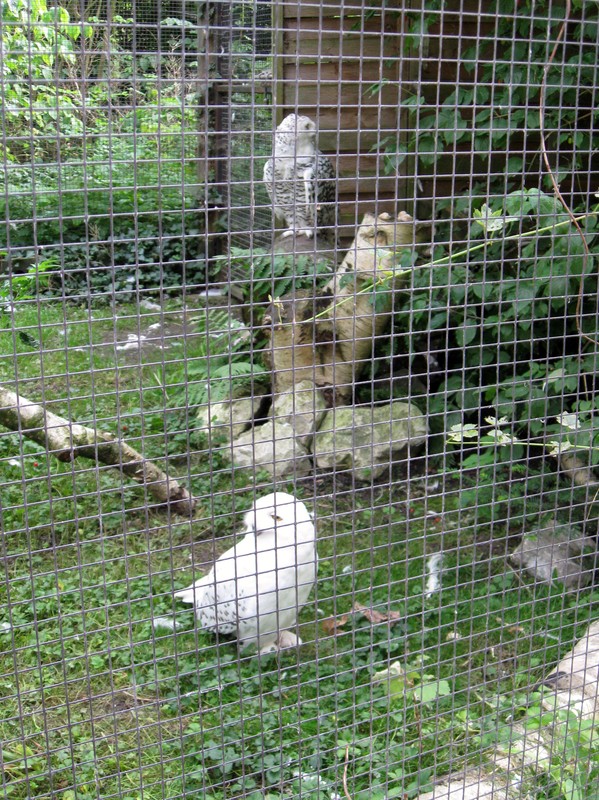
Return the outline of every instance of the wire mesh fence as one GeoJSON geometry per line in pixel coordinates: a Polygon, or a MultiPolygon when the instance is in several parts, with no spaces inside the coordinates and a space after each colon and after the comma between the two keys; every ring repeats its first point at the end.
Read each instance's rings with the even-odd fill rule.
{"type": "Polygon", "coordinates": [[[0,27],[3,192],[0,197],[0,470],[2,542],[0,592],[0,761],[2,796],[9,799],[307,798],[457,800],[469,798],[599,799],[597,548],[597,167],[597,64],[599,17],[597,3],[522,0],[368,3],[362,0],[166,2],[3,0],[0,27]]]}

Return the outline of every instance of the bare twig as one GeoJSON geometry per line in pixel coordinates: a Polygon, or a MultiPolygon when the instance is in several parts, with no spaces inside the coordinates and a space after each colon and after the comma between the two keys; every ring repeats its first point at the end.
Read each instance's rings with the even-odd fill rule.
{"type": "Polygon", "coordinates": [[[347,779],[348,766],[349,758],[349,745],[346,748],[344,768],[343,777],[343,787],[346,800],[353,800],[348,790],[347,779]]]}
{"type": "Polygon", "coordinates": [[[139,695],[138,693],[123,689],[121,689],[120,693],[133,699],[138,703],[146,705],[151,704],[159,704],[165,702],[155,698],[150,698],[139,695]]]}
{"type": "Polygon", "coordinates": [[[560,27],[555,43],[548,60],[544,66],[542,82],[540,88],[539,114],[540,120],[540,134],[542,158],[556,197],[559,201],[575,227],[581,239],[583,247],[583,257],[576,311],[576,327],[580,336],[594,345],[599,345],[599,340],[593,338],[582,331],[582,312],[584,289],[584,279],[590,256],[590,252],[586,238],[577,218],[562,195],[548,157],[545,135],[545,93],[547,85],[548,74],[562,39],[564,35],[571,11],[571,0],[566,0],[566,9],[564,19],[560,27]]]}

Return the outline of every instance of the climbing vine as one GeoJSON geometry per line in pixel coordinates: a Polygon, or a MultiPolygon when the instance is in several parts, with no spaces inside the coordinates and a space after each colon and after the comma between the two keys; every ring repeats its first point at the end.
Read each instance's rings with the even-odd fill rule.
{"type": "MultiPolygon", "coordinates": [[[[388,355],[425,380],[431,429],[440,433],[457,424],[475,424],[484,432],[487,415],[508,420],[510,433],[528,441],[560,433],[561,414],[572,414],[583,421],[591,442],[599,437],[599,397],[596,393],[598,285],[596,268],[598,163],[593,143],[599,113],[594,100],[599,15],[597,6],[576,0],[562,5],[533,0],[496,0],[483,18],[476,37],[465,35],[459,39],[457,80],[440,85],[438,93],[420,79],[404,94],[403,104],[408,120],[409,137],[389,136],[380,143],[386,173],[415,172],[424,198],[418,209],[420,218],[429,212],[435,221],[436,239],[432,258],[419,258],[413,270],[412,291],[399,296],[388,355]],[[590,248],[587,257],[583,240],[561,198],[577,218],[590,248]],[[544,163],[541,131],[542,122],[547,157],[554,179],[544,163]],[[452,173],[444,195],[442,177],[452,173]],[[564,26],[563,42],[557,39],[564,26]]],[[[427,50],[438,38],[441,2],[432,0],[412,16],[408,32],[411,47],[421,54],[420,70],[427,50]]],[[[462,443],[462,462],[472,466],[505,465],[511,472],[523,449],[462,443]]]]}

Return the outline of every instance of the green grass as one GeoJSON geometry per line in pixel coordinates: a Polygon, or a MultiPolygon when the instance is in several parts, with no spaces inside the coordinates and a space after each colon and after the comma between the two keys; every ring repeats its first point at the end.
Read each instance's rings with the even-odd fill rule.
{"type": "MultiPolygon", "coordinates": [[[[414,796],[439,774],[496,733],[499,705],[544,675],[597,615],[598,591],[567,596],[558,588],[534,586],[507,570],[503,557],[477,556],[475,519],[456,510],[458,486],[447,480],[436,496],[425,496],[420,479],[357,489],[325,479],[295,491],[317,512],[320,562],[315,602],[305,607],[300,619],[304,646],[296,653],[257,658],[196,629],[192,613],[171,596],[232,542],[231,533],[252,501],[253,477],[229,466],[219,453],[210,455],[187,417],[179,389],[182,361],[202,353],[200,337],[174,337],[169,350],[132,354],[115,350],[114,343],[167,317],[174,324],[181,321],[181,304],[171,300],[159,313],[122,305],[115,314],[106,308],[88,309],[51,303],[21,305],[11,328],[0,331],[0,379],[31,399],[52,402],[53,411],[122,435],[188,485],[201,502],[196,519],[170,518],[147,502],[142,488],[125,483],[114,469],[96,470],[92,463],[60,464],[30,442],[21,448],[17,434],[1,435],[3,576],[0,587],[0,735],[7,797],[21,799],[51,796],[67,800],[119,797],[131,800],[191,797],[213,798],[305,796],[330,799],[342,794],[345,768],[352,799],[414,796]],[[411,687],[392,697],[371,676],[398,660],[429,688],[419,704],[411,687]],[[441,593],[425,598],[426,560],[441,549],[446,554],[441,593]],[[350,614],[354,602],[402,614],[397,625],[371,624],[362,616],[350,614]],[[322,618],[349,615],[334,636],[321,624],[322,618]],[[177,621],[176,631],[154,626],[158,616],[177,621]],[[450,693],[435,690],[445,680],[450,693]]],[[[272,490],[264,476],[258,476],[257,492],[272,490]]]]}

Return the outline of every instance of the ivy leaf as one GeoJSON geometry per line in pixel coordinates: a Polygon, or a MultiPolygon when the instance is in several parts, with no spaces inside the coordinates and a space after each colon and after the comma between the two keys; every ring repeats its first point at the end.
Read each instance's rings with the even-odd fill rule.
{"type": "Polygon", "coordinates": [[[442,152],[437,146],[436,139],[431,135],[427,134],[419,137],[417,148],[417,155],[424,166],[432,166],[440,156],[442,152]]]}
{"type": "Polygon", "coordinates": [[[549,455],[557,457],[563,453],[573,449],[574,445],[567,440],[561,441],[552,440],[547,442],[547,446],[551,449],[548,450],[549,455]]]}
{"type": "Polygon", "coordinates": [[[542,386],[544,392],[547,388],[547,387],[553,383],[561,380],[567,375],[566,371],[562,366],[560,368],[553,370],[547,377],[542,386]]]}
{"type": "Polygon", "coordinates": [[[577,413],[565,413],[565,412],[556,416],[556,420],[558,423],[560,425],[571,430],[579,430],[581,427],[579,418],[577,413]]]}
{"type": "Polygon", "coordinates": [[[389,175],[390,174],[397,173],[399,168],[406,158],[408,153],[408,150],[406,146],[402,144],[398,144],[394,147],[394,151],[387,151],[385,154],[385,159],[384,163],[385,167],[385,174],[389,175]]]}
{"type": "Polygon", "coordinates": [[[498,419],[492,416],[487,416],[483,419],[490,425],[497,427],[508,424],[509,422],[508,417],[503,416],[498,419]]]}
{"type": "Polygon", "coordinates": [[[460,444],[467,440],[478,440],[479,436],[479,431],[477,425],[470,423],[462,424],[452,425],[447,438],[447,444],[460,444]]]}
{"type": "Polygon", "coordinates": [[[355,272],[349,272],[343,275],[342,275],[338,282],[339,288],[344,288],[355,282],[355,272]]]}
{"type": "Polygon", "coordinates": [[[456,330],[456,338],[460,347],[465,347],[475,339],[479,330],[479,326],[475,323],[467,321],[456,330]]]}
{"type": "Polygon", "coordinates": [[[420,95],[412,95],[401,101],[400,106],[405,107],[416,107],[421,105],[425,103],[425,98],[420,95]]]}

